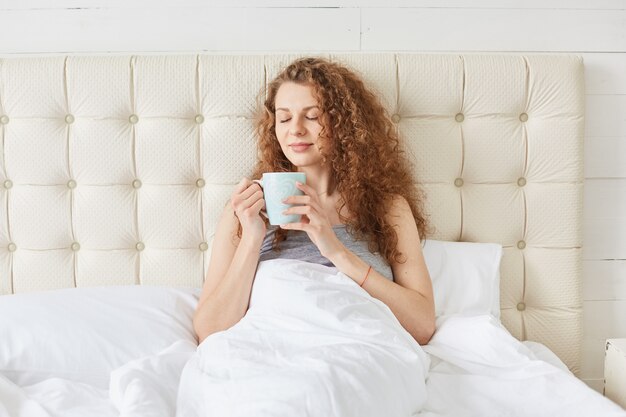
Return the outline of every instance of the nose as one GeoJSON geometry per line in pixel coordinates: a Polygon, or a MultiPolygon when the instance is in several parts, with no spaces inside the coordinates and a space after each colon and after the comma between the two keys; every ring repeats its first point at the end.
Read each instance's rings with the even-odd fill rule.
{"type": "Polygon", "coordinates": [[[300,118],[296,118],[294,117],[290,126],[290,133],[294,136],[301,136],[303,135],[305,130],[302,119],[300,118]]]}

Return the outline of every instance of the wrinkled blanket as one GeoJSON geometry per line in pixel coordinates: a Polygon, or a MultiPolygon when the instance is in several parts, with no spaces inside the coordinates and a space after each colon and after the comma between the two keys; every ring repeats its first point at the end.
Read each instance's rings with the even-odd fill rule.
{"type": "Polygon", "coordinates": [[[350,416],[408,416],[418,411],[426,400],[425,378],[429,364],[428,356],[398,321],[385,304],[373,298],[352,280],[335,269],[299,261],[278,259],[262,262],[259,266],[252,291],[249,311],[239,323],[228,330],[211,335],[200,346],[196,354],[186,365],[181,379],[178,416],[350,416]]]}

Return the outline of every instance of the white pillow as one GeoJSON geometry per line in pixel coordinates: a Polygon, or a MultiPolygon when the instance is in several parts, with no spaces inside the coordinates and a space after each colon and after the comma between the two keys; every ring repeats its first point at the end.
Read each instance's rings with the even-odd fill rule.
{"type": "Polygon", "coordinates": [[[134,359],[157,353],[179,340],[186,340],[197,344],[192,324],[192,318],[200,290],[194,288],[184,289],[143,286],[115,286],[109,287],[74,288],[34,293],[0,296],[0,373],[22,387],[55,377],[83,382],[103,388],[108,388],[110,371],[134,359]]]}
{"type": "Polygon", "coordinates": [[[423,243],[423,252],[432,282],[435,302],[436,317],[458,314],[473,315],[490,314],[499,319],[500,315],[500,275],[499,271],[502,252],[502,245],[493,243],[453,242],[431,240],[426,239],[423,243]]]}

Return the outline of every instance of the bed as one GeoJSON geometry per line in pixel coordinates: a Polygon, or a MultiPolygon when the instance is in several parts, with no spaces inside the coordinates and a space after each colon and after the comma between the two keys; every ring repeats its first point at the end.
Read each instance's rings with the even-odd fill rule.
{"type": "MultiPolygon", "coordinates": [[[[194,415],[182,405],[193,401],[183,393],[185,368],[198,348],[190,322],[208,264],[217,219],[235,183],[251,173],[256,155],[252,116],[268,80],[298,55],[195,55],[9,57],[0,59],[0,404],[0,413],[13,416],[194,415]]],[[[584,89],[582,58],[571,55],[343,54],[321,55],[354,68],[379,95],[401,135],[427,197],[426,207],[433,232],[423,244],[436,295],[438,330],[425,352],[428,360],[424,398],[415,415],[432,416],[489,415],[585,415],[626,416],[625,412],[578,380],[582,328],[581,280],[584,89]]]]}

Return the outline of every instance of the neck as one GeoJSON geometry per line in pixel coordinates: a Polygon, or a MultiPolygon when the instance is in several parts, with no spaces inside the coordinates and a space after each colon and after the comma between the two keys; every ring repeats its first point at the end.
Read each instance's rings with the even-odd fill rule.
{"type": "Polygon", "coordinates": [[[330,174],[329,170],[321,166],[316,166],[312,167],[299,167],[297,171],[306,173],[306,183],[315,190],[319,195],[323,195],[327,194],[328,187],[330,180],[330,174]]]}

